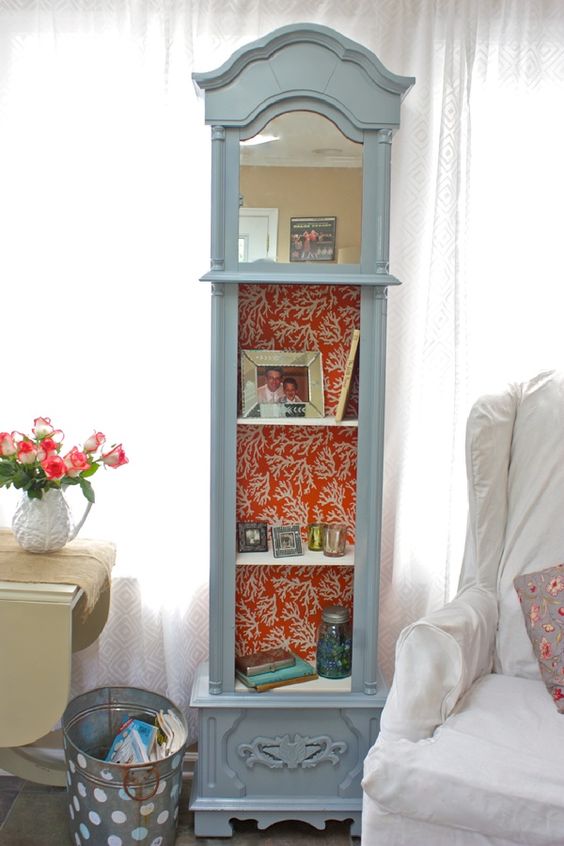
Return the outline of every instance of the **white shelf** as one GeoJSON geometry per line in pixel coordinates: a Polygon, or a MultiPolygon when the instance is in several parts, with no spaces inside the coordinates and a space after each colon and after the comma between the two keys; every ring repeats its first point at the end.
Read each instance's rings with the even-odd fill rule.
{"type": "Polygon", "coordinates": [[[313,680],[301,683],[273,688],[268,691],[258,692],[248,687],[238,680],[236,680],[235,689],[235,693],[250,693],[259,696],[289,694],[293,693],[298,694],[341,693],[350,693],[351,689],[351,676],[343,679],[328,679],[320,677],[313,680]]]}
{"type": "Polygon", "coordinates": [[[238,425],[279,426],[312,426],[339,427],[358,428],[358,419],[347,419],[337,422],[335,417],[311,418],[293,418],[289,419],[283,418],[246,418],[239,417],[237,420],[238,425]]]}
{"type": "Polygon", "coordinates": [[[308,567],[315,566],[330,567],[354,566],[354,545],[348,545],[344,556],[338,557],[330,557],[326,556],[321,552],[313,552],[304,547],[304,554],[300,556],[290,557],[274,557],[272,551],[262,552],[238,553],[236,562],[238,566],[299,566],[308,567]]]}

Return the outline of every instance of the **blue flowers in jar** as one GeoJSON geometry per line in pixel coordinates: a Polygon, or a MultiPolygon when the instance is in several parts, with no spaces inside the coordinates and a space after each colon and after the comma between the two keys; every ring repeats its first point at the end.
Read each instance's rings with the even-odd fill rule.
{"type": "Polygon", "coordinates": [[[347,678],[351,673],[352,651],[352,629],[349,609],[342,606],[332,605],[323,609],[321,623],[319,627],[317,645],[317,672],[319,676],[331,679],[347,678]]]}

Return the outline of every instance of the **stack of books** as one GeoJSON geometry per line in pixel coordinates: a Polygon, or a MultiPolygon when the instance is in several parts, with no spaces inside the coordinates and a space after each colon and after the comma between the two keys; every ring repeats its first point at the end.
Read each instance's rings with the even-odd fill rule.
{"type": "Polygon", "coordinates": [[[279,687],[313,680],[318,677],[313,666],[290,651],[282,648],[277,648],[269,650],[262,651],[243,656],[237,657],[235,661],[235,676],[248,687],[259,692],[266,691],[279,687]]]}

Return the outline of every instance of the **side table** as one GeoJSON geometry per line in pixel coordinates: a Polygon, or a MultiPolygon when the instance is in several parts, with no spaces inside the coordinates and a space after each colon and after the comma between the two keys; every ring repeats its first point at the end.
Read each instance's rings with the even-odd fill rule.
{"type": "Polygon", "coordinates": [[[49,733],[60,719],[68,701],[70,689],[72,653],[85,648],[96,640],[105,625],[109,611],[111,570],[115,562],[115,546],[108,541],[75,540],[58,552],[43,555],[24,552],[16,543],[10,530],[0,530],[0,767],[25,779],[48,784],[65,785],[64,762],[40,760],[30,745],[49,733]]]}

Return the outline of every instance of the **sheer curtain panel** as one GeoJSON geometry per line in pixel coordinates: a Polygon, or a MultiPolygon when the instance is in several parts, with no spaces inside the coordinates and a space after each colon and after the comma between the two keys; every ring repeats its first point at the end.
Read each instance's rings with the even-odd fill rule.
{"type": "MultiPolygon", "coordinates": [[[[466,513],[463,443],[466,413],[477,394],[560,364],[561,279],[557,205],[564,186],[559,154],[564,86],[564,7],[553,0],[326,0],[313,4],[269,0],[121,2],[0,0],[0,277],[3,283],[1,344],[3,371],[2,430],[27,429],[35,416],[50,416],[73,441],[97,428],[124,445],[131,462],[116,475],[110,470],[94,477],[97,501],[82,534],[114,539],[119,547],[110,620],[98,643],[74,659],[74,692],[106,683],[138,684],[170,696],[187,711],[194,668],[207,654],[209,362],[209,289],[197,279],[209,266],[209,134],[190,74],[218,67],[236,48],[278,27],[305,20],[327,25],[368,46],[393,72],[418,78],[402,109],[402,125],[394,143],[391,270],[404,284],[390,292],[381,656],[384,669],[391,675],[395,640],[402,626],[446,600],[456,589],[466,513]]],[[[9,526],[15,499],[4,491],[0,499],[0,523],[9,526]]]]}

